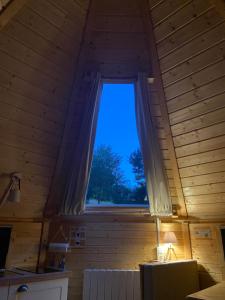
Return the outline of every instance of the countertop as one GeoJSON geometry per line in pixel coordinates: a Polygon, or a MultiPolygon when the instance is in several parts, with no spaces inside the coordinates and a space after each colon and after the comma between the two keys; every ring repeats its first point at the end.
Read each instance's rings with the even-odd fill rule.
{"type": "Polygon", "coordinates": [[[187,299],[191,299],[195,300],[199,299],[204,300],[224,300],[225,298],[225,281],[222,282],[217,284],[213,286],[195,293],[188,296],[187,295],[187,299]]]}
{"type": "Polygon", "coordinates": [[[29,283],[34,282],[44,281],[70,277],[72,273],[71,271],[53,271],[39,274],[18,269],[14,268],[6,271],[6,275],[1,277],[0,278],[0,286],[5,286],[21,284],[29,283]]]}

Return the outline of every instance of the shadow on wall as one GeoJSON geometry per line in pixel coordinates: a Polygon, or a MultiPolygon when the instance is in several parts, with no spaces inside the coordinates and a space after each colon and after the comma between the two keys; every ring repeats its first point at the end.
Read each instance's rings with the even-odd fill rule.
{"type": "Polygon", "coordinates": [[[199,264],[198,263],[199,273],[199,280],[200,288],[203,289],[207,288],[216,284],[217,283],[213,277],[212,277],[208,271],[203,265],[199,264]]]}

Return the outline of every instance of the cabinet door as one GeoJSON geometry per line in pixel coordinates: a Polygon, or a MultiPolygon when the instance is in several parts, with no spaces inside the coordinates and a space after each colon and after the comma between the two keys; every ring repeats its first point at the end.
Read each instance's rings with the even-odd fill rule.
{"type": "Polygon", "coordinates": [[[9,290],[8,286],[6,287],[0,287],[0,300],[7,300],[8,298],[8,290],[9,290]]]}
{"type": "Polygon", "coordinates": [[[67,300],[68,279],[59,279],[57,280],[52,280],[30,283],[23,284],[12,286],[10,286],[9,291],[9,295],[8,300],[67,300]]]}

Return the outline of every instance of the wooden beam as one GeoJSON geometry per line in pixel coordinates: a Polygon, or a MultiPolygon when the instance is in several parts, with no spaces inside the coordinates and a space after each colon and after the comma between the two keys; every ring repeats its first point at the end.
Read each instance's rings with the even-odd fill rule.
{"type": "Polygon", "coordinates": [[[161,110],[166,138],[168,144],[169,156],[172,164],[172,168],[174,180],[179,202],[178,215],[181,216],[187,216],[187,211],[180,177],[179,170],[176,157],[172,134],[169,120],[168,111],[166,103],[160,68],[159,61],[154,33],[152,22],[149,9],[148,1],[141,1],[141,7],[143,18],[144,25],[146,29],[148,43],[152,69],[150,76],[155,78],[155,84],[159,97],[159,102],[161,110]]]}
{"type": "Polygon", "coordinates": [[[224,18],[225,16],[225,1],[223,0],[210,0],[210,1],[215,7],[218,13],[222,15],[224,18]]]}
{"type": "Polygon", "coordinates": [[[48,240],[49,228],[49,221],[42,223],[42,227],[40,241],[39,247],[38,260],[37,266],[39,267],[43,267],[45,266],[46,256],[46,252],[48,240]]]}
{"type": "Polygon", "coordinates": [[[3,27],[7,25],[7,24],[19,11],[28,1],[29,0],[13,0],[12,2],[8,4],[6,8],[4,9],[2,13],[0,13],[0,29],[1,31],[3,27]]]}
{"type": "Polygon", "coordinates": [[[184,251],[185,259],[191,259],[192,257],[191,241],[190,237],[189,224],[187,223],[182,223],[182,230],[184,241],[184,251]]]}

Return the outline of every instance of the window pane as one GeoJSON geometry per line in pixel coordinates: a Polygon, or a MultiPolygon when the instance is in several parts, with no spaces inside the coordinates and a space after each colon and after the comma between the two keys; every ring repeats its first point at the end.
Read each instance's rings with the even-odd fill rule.
{"type": "Polygon", "coordinates": [[[100,205],[117,206],[148,205],[145,180],[144,175],[143,162],[137,132],[135,112],[135,105],[134,84],[104,84],[100,104],[95,142],[93,159],[86,200],[86,205],[95,206],[100,205]]]}

